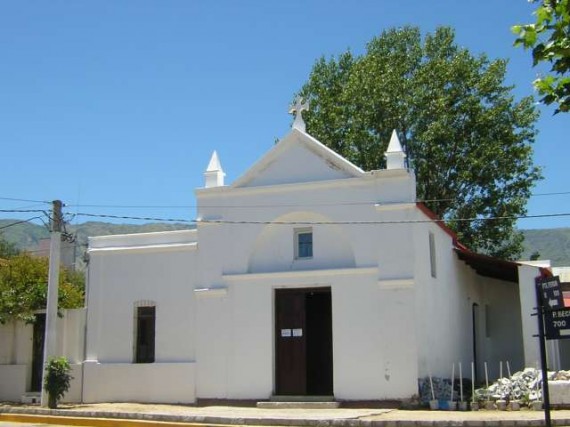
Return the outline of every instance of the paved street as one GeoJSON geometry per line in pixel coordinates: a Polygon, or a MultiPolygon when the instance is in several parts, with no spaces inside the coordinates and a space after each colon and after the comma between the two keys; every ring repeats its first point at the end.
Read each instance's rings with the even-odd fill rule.
{"type": "Polygon", "coordinates": [[[65,425],[59,424],[58,425],[52,424],[48,424],[28,423],[6,422],[0,422],[0,427],[49,427],[69,427],[69,425],[65,425]]]}

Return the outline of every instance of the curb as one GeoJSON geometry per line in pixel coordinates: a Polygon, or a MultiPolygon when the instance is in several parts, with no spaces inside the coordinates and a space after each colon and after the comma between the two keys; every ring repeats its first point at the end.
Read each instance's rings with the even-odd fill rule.
{"type": "Polygon", "coordinates": [[[151,426],[168,427],[197,426],[203,427],[203,425],[173,422],[163,422],[152,420],[134,420],[111,418],[97,418],[85,416],[71,416],[49,415],[12,414],[11,414],[0,413],[0,422],[36,423],[47,424],[59,424],[72,426],[93,427],[147,427],[151,426]]]}
{"type": "MultiPolygon", "coordinates": [[[[162,414],[119,412],[79,411],[60,409],[21,409],[20,408],[0,408],[0,421],[52,424],[66,424],[72,426],[101,427],[147,427],[155,425],[162,427],[180,427],[184,426],[207,427],[233,427],[237,425],[274,426],[341,427],[541,427],[546,424],[543,419],[500,420],[494,419],[442,420],[365,420],[357,418],[327,419],[300,419],[259,417],[238,418],[207,416],[197,416],[162,414]]],[[[551,420],[553,426],[570,426],[570,418],[555,418],[551,420]]]]}

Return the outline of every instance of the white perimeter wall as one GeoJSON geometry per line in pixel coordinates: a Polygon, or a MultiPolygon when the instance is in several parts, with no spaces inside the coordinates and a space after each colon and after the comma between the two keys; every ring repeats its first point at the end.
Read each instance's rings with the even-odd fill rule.
{"type": "MultiPolygon", "coordinates": [[[[11,322],[0,326],[0,400],[19,402],[24,394],[30,390],[32,371],[33,325],[22,322],[11,322]]],[[[63,400],[69,402],[78,402],[81,398],[81,362],[83,358],[85,319],[85,309],[74,309],[70,310],[61,310],[62,316],[57,318],[57,343],[56,350],[58,354],[67,358],[72,366],[72,373],[73,379],[69,390],[63,400]]]]}

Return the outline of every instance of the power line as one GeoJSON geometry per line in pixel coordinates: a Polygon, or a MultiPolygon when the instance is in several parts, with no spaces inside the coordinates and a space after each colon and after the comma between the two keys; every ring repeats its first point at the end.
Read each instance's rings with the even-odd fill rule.
{"type": "MultiPolygon", "coordinates": [[[[214,224],[242,224],[265,225],[371,225],[394,224],[436,223],[445,223],[449,220],[441,219],[417,220],[399,220],[377,221],[271,221],[227,220],[181,219],[148,217],[126,216],[100,214],[80,213],[76,213],[77,216],[95,217],[106,218],[167,222],[197,223],[214,224]]],[[[448,221],[450,222],[470,222],[500,220],[511,219],[515,220],[520,219],[563,217],[570,216],[570,212],[564,213],[541,214],[531,215],[505,216],[467,218],[457,218],[448,221]]]]}
{"type": "Polygon", "coordinates": [[[563,192],[555,192],[541,193],[537,193],[531,194],[531,197],[547,196],[562,195],[566,195],[570,194],[570,191],[565,191],[563,192]]]}
{"type": "Polygon", "coordinates": [[[200,223],[225,224],[251,224],[274,225],[372,225],[395,224],[407,224],[430,223],[463,222],[492,221],[494,220],[543,218],[552,217],[563,217],[570,216],[570,212],[566,213],[545,214],[531,215],[509,216],[482,217],[480,218],[457,218],[449,220],[441,219],[417,220],[398,220],[376,221],[241,221],[219,220],[194,220],[195,222],[200,223]]]}
{"type": "Polygon", "coordinates": [[[36,210],[28,209],[0,209],[0,212],[9,213],[42,213],[46,214],[46,211],[44,210],[34,209],[36,210]]]}
{"type": "MultiPolygon", "coordinates": [[[[351,206],[358,205],[381,204],[394,204],[392,203],[380,203],[371,199],[370,201],[358,201],[352,202],[348,201],[315,203],[291,204],[266,204],[244,205],[165,205],[125,205],[91,204],[74,204],[66,205],[67,207],[84,208],[99,208],[122,209],[189,209],[201,207],[202,208],[224,208],[237,209],[260,208],[288,207],[307,206],[335,206],[344,205],[351,206]]],[[[456,198],[436,198],[432,199],[419,199],[415,202],[425,203],[446,202],[451,202],[456,200],[456,198]]],[[[531,194],[531,197],[538,197],[562,195],[569,195],[570,191],[552,192],[531,194]]]]}
{"type": "Polygon", "coordinates": [[[197,220],[179,219],[165,218],[145,217],[123,216],[115,215],[101,214],[79,213],[74,213],[75,216],[95,217],[102,218],[120,219],[143,220],[149,221],[172,222],[176,222],[195,223],[197,220]]]}
{"type": "Polygon", "coordinates": [[[1,197],[0,196],[0,200],[13,201],[25,202],[34,203],[50,204],[51,202],[40,200],[34,200],[17,198],[1,197]]]}
{"type": "MultiPolygon", "coordinates": [[[[124,209],[189,209],[201,207],[204,208],[230,208],[234,209],[261,208],[286,207],[293,207],[300,206],[300,204],[273,204],[269,205],[265,204],[247,205],[248,206],[240,205],[199,205],[129,205],[95,204],[66,204],[66,207],[85,208],[101,208],[124,209]]],[[[332,206],[345,205],[350,206],[354,205],[381,204],[376,201],[358,201],[354,202],[346,201],[303,204],[303,206],[332,206]]],[[[0,200],[28,202],[33,203],[50,204],[51,202],[40,200],[35,200],[19,198],[0,197],[0,200]]],[[[569,195],[570,191],[563,191],[559,192],[548,192],[531,194],[531,197],[541,197],[550,196],[569,195]]],[[[431,203],[440,202],[451,202],[457,200],[454,198],[435,198],[431,199],[419,199],[415,202],[431,203]]],[[[24,210],[0,210],[0,212],[24,212],[24,210]]]]}
{"type": "Polygon", "coordinates": [[[7,225],[1,226],[0,229],[1,230],[14,226],[24,223],[30,222],[31,221],[35,219],[39,219],[41,217],[35,217],[25,220],[18,221],[7,225]]]}

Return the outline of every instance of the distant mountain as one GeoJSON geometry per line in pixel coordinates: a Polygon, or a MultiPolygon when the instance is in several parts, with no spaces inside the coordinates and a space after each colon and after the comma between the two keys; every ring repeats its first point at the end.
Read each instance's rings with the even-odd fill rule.
{"type": "MultiPolygon", "coordinates": [[[[540,259],[550,259],[553,266],[570,266],[570,228],[556,228],[554,229],[522,230],[525,237],[525,248],[521,259],[529,259],[532,254],[536,252],[540,253],[540,259]]],[[[139,225],[133,224],[116,224],[101,222],[88,222],[81,224],[68,226],[68,231],[76,235],[77,243],[77,258],[81,260],[87,244],[87,237],[92,236],[139,233],[188,229],[194,228],[196,226],[180,223],[165,224],[161,223],[152,223],[139,225]]],[[[45,226],[27,223],[23,223],[0,231],[0,235],[10,242],[15,243],[19,249],[36,250],[41,239],[49,238],[49,233],[45,226]]],[[[19,220],[0,220],[0,227],[13,223],[19,220]]]]}
{"type": "MultiPolygon", "coordinates": [[[[75,235],[76,241],[76,251],[75,249],[76,264],[79,268],[83,268],[83,256],[87,247],[87,241],[88,237],[107,235],[127,234],[179,230],[195,228],[195,225],[191,225],[180,223],[171,223],[167,224],[159,223],[152,223],[139,225],[133,224],[116,224],[101,222],[88,222],[81,224],[67,226],[67,231],[75,235]]],[[[0,236],[10,242],[15,244],[19,249],[31,251],[36,251],[40,250],[40,241],[43,239],[49,239],[49,233],[46,226],[28,223],[24,223],[0,230],[0,236]]],[[[0,220],[0,227],[14,223],[19,220],[0,220]]]]}
{"type": "Polygon", "coordinates": [[[552,229],[528,230],[522,230],[525,237],[525,250],[522,255],[522,259],[528,259],[536,250],[540,255],[540,259],[547,259],[551,260],[553,266],[570,266],[570,228],[556,228],[552,229]]]}
{"type": "Polygon", "coordinates": [[[105,235],[128,234],[142,233],[179,230],[196,228],[194,225],[179,223],[151,223],[139,225],[133,224],[116,224],[101,222],[86,222],[82,224],[68,226],[68,231],[76,236],[77,241],[82,245],[86,247],[87,243],[87,238],[90,237],[105,235]]]}
{"type": "MultiPolygon", "coordinates": [[[[14,244],[20,249],[29,249],[37,246],[39,241],[42,239],[49,238],[49,233],[47,227],[29,223],[23,223],[0,230],[0,236],[14,244]]],[[[12,219],[0,220],[0,229],[5,226],[18,222],[20,220],[12,219]]]]}

